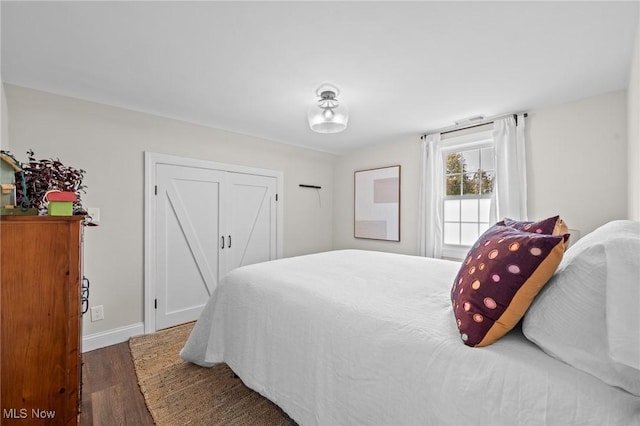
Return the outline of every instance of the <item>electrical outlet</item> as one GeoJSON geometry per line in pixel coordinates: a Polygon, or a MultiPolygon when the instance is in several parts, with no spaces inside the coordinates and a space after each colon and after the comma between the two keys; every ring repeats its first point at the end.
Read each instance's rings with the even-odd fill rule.
{"type": "Polygon", "coordinates": [[[90,311],[91,313],[91,320],[92,322],[99,321],[104,319],[104,314],[103,305],[99,305],[97,306],[91,307],[90,311]]]}

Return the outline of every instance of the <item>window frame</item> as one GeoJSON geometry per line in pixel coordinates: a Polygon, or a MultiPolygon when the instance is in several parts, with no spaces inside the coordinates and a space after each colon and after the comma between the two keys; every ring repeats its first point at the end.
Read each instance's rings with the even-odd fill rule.
{"type": "Polygon", "coordinates": [[[485,199],[493,199],[495,187],[491,194],[474,194],[454,196],[450,196],[446,195],[446,180],[447,176],[446,167],[447,159],[448,155],[452,153],[485,148],[489,147],[494,149],[494,167],[493,171],[495,180],[497,173],[495,166],[495,143],[493,137],[493,125],[490,129],[486,131],[486,127],[476,132],[463,134],[459,136],[454,134],[441,140],[442,144],[441,150],[442,158],[442,182],[443,194],[440,207],[442,213],[441,217],[442,235],[442,257],[459,260],[463,259],[473,244],[468,245],[458,244],[447,244],[444,239],[445,235],[444,229],[446,223],[481,223],[477,222],[445,222],[444,215],[444,204],[446,200],[485,199]]]}

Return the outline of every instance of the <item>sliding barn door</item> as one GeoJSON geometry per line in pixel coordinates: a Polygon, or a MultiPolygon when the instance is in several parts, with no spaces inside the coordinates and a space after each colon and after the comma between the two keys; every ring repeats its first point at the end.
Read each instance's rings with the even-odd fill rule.
{"type": "Polygon", "coordinates": [[[147,298],[145,318],[149,320],[152,331],[196,320],[218,284],[225,274],[238,267],[275,259],[279,256],[278,204],[277,193],[280,183],[276,173],[268,174],[252,173],[253,169],[230,166],[215,163],[161,156],[161,161],[148,165],[156,171],[149,174],[151,197],[147,200],[151,218],[149,244],[145,252],[154,259],[149,263],[147,276],[153,283],[153,287],[145,287],[147,298]]]}
{"type": "Polygon", "coordinates": [[[273,177],[236,173],[228,173],[229,195],[228,240],[224,259],[226,272],[241,266],[276,259],[277,255],[276,202],[277,179],[273,177]]]}
{"type": "Polygon", "coordinates": [[[158,164],[156,171],[156,262],[156,329],[161,329],[197,319],[218,282],[221,264],[219,257],[219,241],[224,225],[224,218],[219,209],[224,193],[225,172],[207,169],[164,164],[158,164]]]}

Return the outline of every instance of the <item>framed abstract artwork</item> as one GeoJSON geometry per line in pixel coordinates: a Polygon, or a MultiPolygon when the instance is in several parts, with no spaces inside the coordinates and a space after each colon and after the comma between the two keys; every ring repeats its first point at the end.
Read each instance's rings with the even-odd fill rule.
{"type": "Polygon", "coordinates": [[[401,166],[392,166],[358,171],[354,171],[354,237],[359,238],[392,241],[400,242],[400,178],[401,166]]]}

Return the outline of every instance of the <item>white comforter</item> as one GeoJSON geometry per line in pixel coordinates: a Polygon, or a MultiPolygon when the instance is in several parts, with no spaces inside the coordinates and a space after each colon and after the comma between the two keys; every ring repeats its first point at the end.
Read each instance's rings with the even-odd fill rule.
{"type": "Polygon", "coordinates": [[[301,425],[444,425],[499,425],[640,424],[640,399],[550,357],[515,330],[493,345],[483,348],[469,348],[461,342],[455,325],[449,297],[450,287],[458,269],[458,263],[411,256],[355,250],[342,250],[279,260],[245,267],[232,271],[221,283],[214,293],[181,353],[183,359],[205,366],[225,361],[247,385],[273,401],[301,425]]]}

